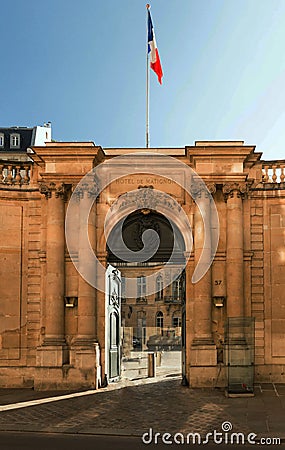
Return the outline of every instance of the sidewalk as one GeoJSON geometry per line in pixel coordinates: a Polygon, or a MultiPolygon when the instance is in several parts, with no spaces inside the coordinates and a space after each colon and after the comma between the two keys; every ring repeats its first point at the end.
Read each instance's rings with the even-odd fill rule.
{"type": "MultiPolygon", "coordinates": [[[[175,375],[133,381],[125,381],[110,385],[106,388],[95,391],[90,391],[88,395],[17,409],[0,412],[0,431],[26,431],[95,434],[100,434],[140,436],[151,428],[154,432],[185,433],[196,432],[204,435],[215,430],[222,431],[221,427],[224,422],[230,422],[232,426],[232,432],[255,433],[260,437],[277,437],[285,439],[285,384],[276,385],[269,383],[255,385],[255,396],[251,398],[226,398],[222,389],[192,389],[181,386],[181,378],[175,375]]],[[[2,389],[0,393],[0,405],[8,404],[57,396],[69,393],[55,392],[36,392],[31,390],[13,389],[6,390],[2,389]]]]}

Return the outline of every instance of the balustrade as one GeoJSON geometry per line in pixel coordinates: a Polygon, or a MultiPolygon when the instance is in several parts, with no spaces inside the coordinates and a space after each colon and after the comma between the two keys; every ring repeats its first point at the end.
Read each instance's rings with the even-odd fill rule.
{"type": "Polygon", "coordinates": [[[281,160],[283,161],[264,161],[262,167],[262,182],[265,183],[284,183],[285,181],[285,160],[281,160]]]}
{"type": "Polygon", "coordinates": [[[16,162],[0,161],[0,184],[5,185],[11,186],[15,185],[18,186],[25,185],[29,185],[31,176],[32,167],[32,163],[22,162],[16,162]]]}
{"type": "Polygon", "coordinates": [[[170,303],[177,304],[182,304],[182,297],[180,296],[167,296],[163,297],[163,299],[164,303],[168,303],[172,304],[170,303]]]}

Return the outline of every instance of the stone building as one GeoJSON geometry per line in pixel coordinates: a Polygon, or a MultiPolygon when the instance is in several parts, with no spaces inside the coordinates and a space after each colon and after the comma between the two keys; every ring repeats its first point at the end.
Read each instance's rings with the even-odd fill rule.
{"type": "Polygon", "coordinates": [[[8,131],[0,131],[0,387],[32,386],[36,389],[98,387],[106,373],[108,380],[120,376],[120,313],[126,321],[131,306],[131,327],[144,320],[153,326],[160,326],[162,316],[166,326],[182,326],[183,377],[192,386],[226,386],[229,366],[229,341],[233,342],[233,359],[242,365],[245,360],[243,350],[249,344],[245,335],[246,320],[254,317],[254,380],[284,382],[285,346],[285,161],[263,161],[256,149],[241,142],[196,142],[193,147],[150,149],[151,156],[145,156],[146,149],[105,149],[90,142],[51,142],[51,137],[41,144],[30,141],[17,157],[4,144],[8,131]],[[127,250],[139,253],[143,247],[142,238],[144,231],[150,230],[160,237],[160,243],[155,254],[146,261],[124,259],[124,253],[116,254],[119,226],[121,222],[127,250]],[[134,152],[139,159],[134,163],[118,160],[116,167],[118,178],[112,179],[110,169],[110,182],[100,191],[98,181],[79,185],[83,177],[95,167],[103,166],[121,155],[132,158],[134,152]],[[191,195],[183,188],[188,181],[185,171],[162,164],[160,154],[191,169],[203,180],[191,195]],[[74,193],[76,197],[71,222],[74,227],[71,232],[78,245],[74,251],[67,245],[65,232],[66,218],[74,193]],[[213,211],[214,205],[219,219],[218,247],[213,250],[211,244],[217,237],[217,228],[203,218],[203,211],[213,211]],[[203,254],[207,254],[212,263],[195,284],[192,278],[203,254]],[[122,293],[122,276],[135,279],[135,292],[131,297],[122,293]],[[160,279],[158,273],[172,253],[172,263],[160,279]],[[239,324],[229,340],[228,328],[232,318],[239,324]],[[87,281],[97,277],[107,288],[100,289],[87,281]],[[96,256],[95,264],[84,246],[90,245],[96,256]],[[186,224],[187,219],[193,232],[193,247],[186,224]],[[153,284],[150,294],[145,281],[149,276],[153,284]],[[167,219],[162,212],[166,203],[169,211],[167,219]],[[107,220],[115,205],[117,213],[107,220]],[[108,268],[103,276],[98,266],[108,268]],[[90,210],[87,224],[83,213],[90,210]],[[84,236],[87,228],[89,239],[87,245],[84,236]],[[86,268],[89,276],[81,276],[86,268]],[[154,197],[157,189],[161,197],[154,197]],[[128,165],[129,175],[124,174],[128,165]]]}

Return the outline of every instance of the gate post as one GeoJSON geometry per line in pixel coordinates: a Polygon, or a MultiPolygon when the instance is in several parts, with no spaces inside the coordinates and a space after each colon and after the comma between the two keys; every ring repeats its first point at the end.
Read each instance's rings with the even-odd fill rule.
{"type": "Polygon", "coordinates": [[[148,377],[155,377],[156,373],[155,360],[155,356],[154,352],[149,352],[148,355],[148,377]]]}

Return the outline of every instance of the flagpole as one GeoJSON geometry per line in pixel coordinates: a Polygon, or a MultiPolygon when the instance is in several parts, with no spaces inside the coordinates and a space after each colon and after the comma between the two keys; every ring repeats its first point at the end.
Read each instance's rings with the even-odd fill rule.
{"type": "Polygon", "coordinates": [[[146,5],[147,13],[147,18],[146,22],[147,28],[146,27],[147,31],[146,58],[146,148],[149,148],[150,143],[149,128],[149,70],[150,72],[149,65],[149,61],[148,42],[148,10],[150,7],[149,3],[146,5]]]}

